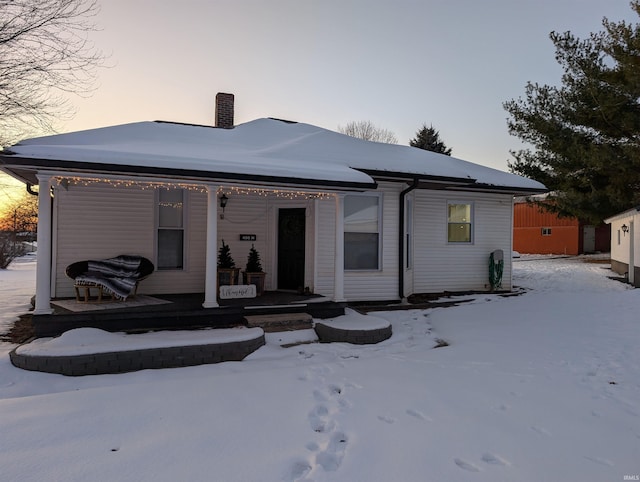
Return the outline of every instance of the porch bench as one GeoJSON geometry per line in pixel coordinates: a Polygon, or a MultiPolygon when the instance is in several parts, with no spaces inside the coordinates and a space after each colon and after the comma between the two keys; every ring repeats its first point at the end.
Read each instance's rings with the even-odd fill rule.
{"type": "Polygon", "coordinates": [[[102,301],[103,294],[111,295],[111,299],[126,300],[129,296],[136,295],[139,282],[151,275],[155,268],[151,261],[141,256],[133,255],[119,255],[119,256],[102,260],[89,260],[74,262],[66,268],[65,272],[68,277],[74,280],[74,288],[77,301],[89,301],[91,288],[96,288],[98,292],[98,302],[102,301]],[[84,292],[81,300],[80,291],[84,292]]]}

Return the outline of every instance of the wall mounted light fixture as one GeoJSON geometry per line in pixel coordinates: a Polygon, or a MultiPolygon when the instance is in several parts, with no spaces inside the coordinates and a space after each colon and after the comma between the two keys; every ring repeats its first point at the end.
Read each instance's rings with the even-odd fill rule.
{"type": "Polygon", "coordinates": [[[625,224],[624,223],[621,227],[622,232],[623,230],[623,235],[627,236],[626,235],[626,233],[629,231],[629,227],[625,224]]]}
{"type": "Polygon", "coordinates": [[[222,196],[220,196],[219,200],[220,206],[222,209],[222,213],[220,214],[220,218],[223,219],[224,219],[224,212],[227,205],[228,201],[229,198],[223,193],[222,196]]]}

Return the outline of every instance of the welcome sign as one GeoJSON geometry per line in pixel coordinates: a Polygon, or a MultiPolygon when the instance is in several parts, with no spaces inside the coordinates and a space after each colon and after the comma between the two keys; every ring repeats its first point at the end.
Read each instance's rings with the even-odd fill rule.
{"type": "Polygon", "coordinates": [[[249,285],[236,285],[220,286],[220,299],[227,299],[250,298],[256,298],[256,286],[253,284],[249,285]]]}

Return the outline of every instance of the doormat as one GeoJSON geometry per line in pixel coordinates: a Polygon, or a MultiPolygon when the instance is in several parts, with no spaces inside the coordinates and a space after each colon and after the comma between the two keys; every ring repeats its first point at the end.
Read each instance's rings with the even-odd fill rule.
{"type": "Polygon", "coordinates": [[[133,298],[123,301],[114,301],[110,300],[99,302],[95,301],[83,302],[79,302],[74,299],[60,300],[51,301],[51,304],[72,312],[83,312],[131,308],[172,303],[169,301],[145,295],[138,295],[133,298]]]}

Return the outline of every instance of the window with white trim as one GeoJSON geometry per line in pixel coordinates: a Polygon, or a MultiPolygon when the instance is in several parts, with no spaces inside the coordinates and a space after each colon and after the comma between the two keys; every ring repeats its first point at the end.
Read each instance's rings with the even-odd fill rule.
{"type": "Polygon", "coordinates": [[[184,217],[185,213],[184,204],[184,200],[185,194],[183,189],[170,189],[158,188],[157,205],[157,217],[158,221],[157,238],[157,268],[160,270],[180,270],[184,268],[184,241],[185,237],[184,232],[184,217]]]}
{"type": "Polygon", "coordinates": [[[542,236],[551,236],[552,230],[552,228],[547,227],[543,227],[542,229],[541,227],[541,232],[542,236]]]}
{"type": "Polygon", "coordinates": [[[380,266],[380,255],[381,197],[377,195],[347,195],[344,199],[344,270],[378,270],[380,266]]]}
{"type": "Polygon", "coordinates": [[[447,206],[448,212],[447,241],[450,243],[472,243],[473,227],[473,205],[468,203],[449,201],[447,206]]]}

